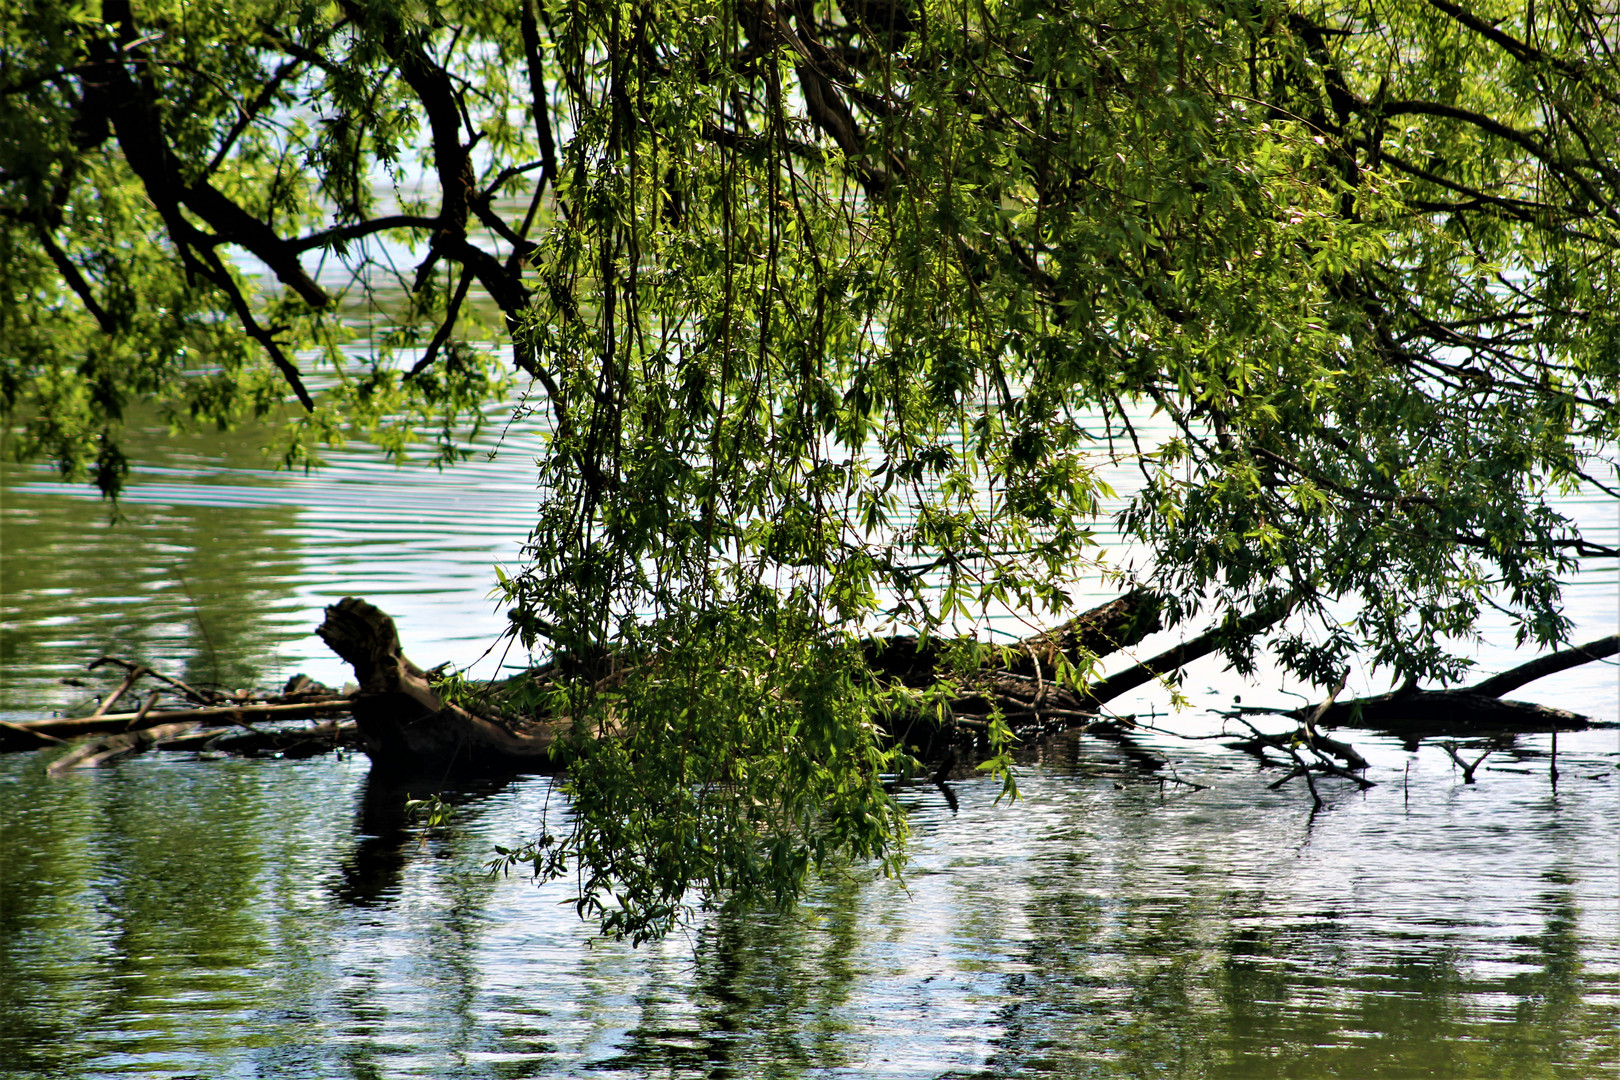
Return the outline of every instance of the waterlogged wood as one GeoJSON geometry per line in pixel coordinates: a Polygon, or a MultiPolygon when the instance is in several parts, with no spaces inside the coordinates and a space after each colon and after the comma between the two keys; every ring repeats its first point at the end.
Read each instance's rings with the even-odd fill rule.
{"type": "Polygon", "coordinates": [[[1476,684],[1468,689],[1469,693],[1491,697],[1499,697],[1535,680],[1594,661],[1606,658],[1620,651],[1620,634],[1610,636],[1540,657],[1476,684]]]}
{"type": "MultiPolygon", "coordinates": [[[[1542,656],[1466,688],[1433,690],[1404,687],[1385,694],[1329,704],[1317,722],[1329,727],[1371,727],[1398,733],[1419,734],[1464,734],[1488,729],[1536,731],[1583,730],[1592,724],[1587,716],[1534,703],[1505,699],[1501,695],[1549,675],[1605,658],[1620,651],[1620,634],[1542,656]]],[[[1309,708],[1289,711],[1286,715],[1303,717],[1309,708]]]]}
{"type": "Polygon", "coordinates": [[[350,702],[366,753],[378,767],[397,772],[551,772],[560,767],[552,752],[558,737],[570,730],[569,722],[540,720],[524,725],[476,714],[440,697],[425,671],[404,656],[394,619],[361,598],[348,597],[328,608],[316,634],[354,669],[360,687],[350,702]]]}
{"type": "MultiPolygon", "coordinates": [[[[1015,676],[1054,680],[1060,666],[1085,670],[1092,661],[1133,645],[1161,628],[1159,601],[1149,590],[1136,589],[1084,613],[1055,628],[1030,636],[1008,647],[983,649],[991,665],[1005,657],[1001,670],[1015,676]]],[[[921,641],[912,635],[869,639],[865,644],[866,659],[875,672],[914,687],[928,686],[938,678],[948,649],[955,643],[938,637],[921,641]]]]}
{"type": "MultiPolygon", "coordinates": [[[[425,670],[405,658],[393,618],[363,599],[350,597],[328,608],[317,634],[354,669],[360,688],[351,703],[365,750],[375,763],[389,769],[475,772],[555,771],[564,763],[555,752],[557,740],[572,727],[568,720],[481,715],[440,697],[425,670]]],[[[984,667],[941,723],[936,715],[895,719],[891,735],[933,757],[959,738],[959,728],[976,741],[983,738],[983,716],[998,706],[1012,713],[1014,729],[1065,728],[1096,719],[1087,700],[1053,680],[1060,666],[1085,667],[1092,659],[1132,645],[1159,627],[1159,604],[1147,591],[1138,589],[1008,649],[984,648],[984,667]]],[[[868,659],[879,673],[909,685],[927,686],[939,679],[948,641],[899,637],[868,642],[868,659]]]]}
{"type": "MultiPolygon", "coordinates": [[[[1468,690],[1412,690],[1335,703],[1320,720],[1321,726],[1370,728],[1397,733],[1416,734],[1464,734],[1486,730],[1518,730],[1529,731],[1582,730],[1592,725],[1589,717],[1549,706],[1482,695],[1468,690]]],[[[1306,710],[1293,710],[1283,714],[1298,717],[1306,710]]]]}
{"type": "Polygon", "coordinates": [[[8,736],[19,735],[27,739],[27,746],[31,748],[46,745],[64,745],[67,740],[45,732],[31,729],[22,723],[0,721],[0,749],[7,749],[6,743],[8,736]]]}
{"type": "Polygon", "coordinates": [[[122,683],[115,691],[103,699],[92,715],[98,717],[107,714],[111,709],[147,671],[143,666],[137,666],[129,671],[122,683]]]}
{"type": "Polygon", "coordinates": [[[175,710],[142,711],[81,717],[10,722],[0,727],[0,749],[32,748],[39,745],[38,741],[26,741],[26,737],[33,736],[61,739],[107,732],[134,731],[180,721],[273,719],[286,720],[312,718],[348,710],[351,704],[346,697],[318,701],[272,704],[247,704],[175,710]]]}
{"type": "Polygon", "coordinates": [[[156,741],[152,749],[164,751],[217,751],[234,754],[278,754],[291,757],[300,757],[327,752],[339,746],[359,745],[359,732],[356,722],[334,720],[308,727],[262,730],[233,727],[208,727],[156,741]]]}
{"type": "Polygon", "coordinates": [[[200,722],[172,723],[135,731],[120,733],[80,745],[52,763],[47,769],[48,776],[60,776],[75,769],[90,768],[116,761],[140,752],[163,739],[173,737],[199,726],[200,722]]]}
{"type": "Polygon", "coordinates": [[[1226,641],[1252,637],[1285,618],[1294,602],[1290,599],[1240,618],[1233,625],[1213,628],[1126,670],[1092,684],[1088,687],[1086,697],[1098,706],[1154,680],[1171,674],[1192,661],[1215,652],[1226,641]]]}
{"type": "Polygon", "coordinates": [[[215,692],[204,692],[195,689],[178,679],[153,670],[142,664],[110,656],[102,656],[89,664],[87,670],[93,671],[104,665],[114,665],[124,668],[131,675],[125,686],[130,685],[138,678],[148,676],[166,684],[179,691],[188,699],[197,704],[206,706],[216,703],[225,696],[215,692]]]}

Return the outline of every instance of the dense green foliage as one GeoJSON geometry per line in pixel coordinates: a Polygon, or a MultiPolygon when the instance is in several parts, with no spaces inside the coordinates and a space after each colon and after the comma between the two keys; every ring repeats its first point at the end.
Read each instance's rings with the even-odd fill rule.
{"type": "MultiPolygon", "coordinates": [[[[575,827],[535,865],[580,856],[608,926],[634,933],[667,928],[692,884],[713,895],[791,896],[811,864],[892,851],[903,826],[878,777],[903,766],[876,736],[879,712],[908,704],[868,672],[850,635],[884,620],[930,633],[999,609],[1054,618],[1079,576],[1114,573],[1092,543],[1102,461],[1136,459],[1144,482],[1122,520],[1154,555],[1140,577],[1165,595],[1171,619],[1224,619],[1287,602],[1273,648],[1300,675],[1331,686],[1355,653],[1405,678],[1456,678],[1462,667],[1447,648],[1492,603],[1513,612],[1527,641],[1560,639],[1559,575],[1595,548],[1547,502],[1554,492],[1601,481],[1616,435],[1620,102],[1617,16],[1588,0],[1466,8],[1445,0],[1371,2],[924,0],[417,3],[376,0],[64,5],[2,2],[0,19],[0,399],[26,453],[45,453],[117,490],[117,417],[131,398],[153,398],[180,423],[232,421],[298,399],[280,452],[294,462],[354,428],[400,453],[419,434],[454,459],[459,426],[504,385],[495,360],[506,347],[550,425],[530,564],[501,582],[524,645],[616,661],[612,678],[580,677],[559,706],[612,727],[573,773],[575,827]],[[1175,436],[1144,444],[1136,424],[1150,412],[1170,418],[1175,436]],[[1345,626],[1328,609],[1347,599],[1359,614],[1345,626]]],[[[1257,642],[1235,635],[1229,653],[1243,664],[1257,642]]]]}

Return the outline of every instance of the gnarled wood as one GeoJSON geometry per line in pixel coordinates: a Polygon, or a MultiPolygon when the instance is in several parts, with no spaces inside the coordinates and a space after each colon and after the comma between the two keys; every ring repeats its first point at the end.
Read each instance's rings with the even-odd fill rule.
{"type": "MultiPolygon", "coordinates": [[[[1552,707],[1482,695],[1468,690],[1408,690],[1332,704],[1319,722],[1322,726],[1374,728],[1399,734],[1466,734],[1483,730],[1520,730],[1525,731],[1582,730],[1592,723],[1588,717],[1552,707]]],[[[1301,718],[1310,710],[1301,708],[1284,714],[1301,718]]]]}
{"type": "MultiPolygon", "coordinates": [[[[1138,588],[1084,613],[1055,628],[1024,639],[1006,648],[1007,662],[1003,670],[1019,677],[1039,676],[1042,681],[1054,679],[1059,665],[1083,667],[1093,658],[1099,658],[1135,644],[1160,628],[1160,601],[1149,590],[1138,588]]],[[[866,660],[876,672],[914,687],[929,686],[939,675],[946,650],[954,643],[936,636],[921,643],[913,635],[870,639],[865,644],[866,660]]],[[[1002,649],[991,649],[989,654],[999,661],[1002,649]]]]}
{"type": "Polygon", "coordinates": [[[255,720],[293,720],[326,716],[347,711],[350,705],[347,699],[338,698],[319,701],[272,704],[248,704],[177,710],[152,710],[81,717],[9,722],[0,725],[0,750],[31,749],[80,736],[130,732],[174,723],[210,720],[244,721],[255,720]]]}
{"type": "Polygon", "coordinates": [[[1532,681],[1597,660],[1602,659],[1620,652],[1620,635],[1611,635],[1604,638],[1537,658],[1507,671],[1482,681],[1469,688],[1468,693],[1489,697],[1499,697],[1532,681]]]}
{"type": "MultiPolygon", "coordinates": [[[[1402,734],[1466,734],[1490,729],[1528,731],[1582,730],[1592,725],[1589,717],[1538,704],[1505,699],[1500,696],[1534,680],[1613,655],[1620,650],[1620,635],[1614,635],[1537,658],[1466,688],[1433,690],[1404,687],[1385,694],[1333,703],[1324,709],[1318,723],[1331,727],[1368,727],[1402,734]]],[[[1288,711],[1285,715],[1302,719],[1318,706],[1288,711]]]]}
{"type": "Polygon", "coordinates": [[[329,647],[354,668],[360,688],[350,701],[364,749],[378,767],[400,772],[550,772],[559,767],[551,749],[567,723],[539,722],[521,728],[443,700],[434,689],[426,672],[404,656],[393,618],[360,598],[348,597],[325,609],[325,619],[316,632],[329,647]]]}

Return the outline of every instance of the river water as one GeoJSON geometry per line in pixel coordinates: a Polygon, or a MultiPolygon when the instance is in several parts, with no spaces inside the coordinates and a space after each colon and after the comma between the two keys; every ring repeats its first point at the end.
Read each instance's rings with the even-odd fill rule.
{"type": "MultiPolygon", "coordinates": [[[[544,777],[448,793],[455,820],[437,829],[406,819],[403,791],[372,780],[363,757],[253,761],[150,754],[113,767],[47,779],[48,752],[0,756],[0,1077],[518,1077],[541,1076],[1620,1077],[1620,732],[1602,728],[1559,737],[1555,785],[1546,735],[1501,742],[1467,785],[1441,747],[1357,734],[1378,785],[1365,792],[1324,783],[1325,809],[1218,742],[1148,736],[1174,766],[1145,773],[1110,744],[1076,736],[1025,750],[1018,804],[996,803],[997,784],[959,781],[955,813],[934,790],[908,792],[914,836],[905,880],[888,881],[859,866],[825,877],[801,908],[780,914],[699,913],[690,933],[641,950],[596,940],[575,915],[569,886],[485,876],[493,845],[523,838],[554,794],[544,777]]],[[[143,468],[112,522],[107,507],[34,467],[0,467],[0,720],[75,710],[112,676],[82,669],[102,653],[144,660],[192,681],[227,686],[272,686],[298,669],[335,684],[347,675],[310,634],[324,603],[364,594],[395,615],[414,658],[497,671],[503,655],[482,656],[503,622],[487,595],[495,562],[514,563],[532,511],[532,432],[509,430],[497,456],[443,472],[387,466],[358,446],[310,476],[272,472],[252,449],[255,436],[187,440],[150,429],[130,449],[143,468]]],[[[1620,709],[1614,666],[1591,665],[1518,694],[1613,721],[1620,709]]],[[[1618,593],[1612,563],[1575,578],[1569,596],[1579,639],[1614,631],[1618,593]]],[[[1213,665],[1188,675],[1195,699],[1281,700],[1277,685],[1241,686],[1213,665]]],[[[1484,671],[1522,659],[1498,633],[1478,650],[1484,671]]],[[[1211,733],[1220,721],[1196,711],[1158,721],[1185,733],[1211,733]]],[[[1613,502],[1573,508],[1613,538],[1613,502]]],[[[1129,707],[1163,709],[1151,691],[1129,707]]]]}

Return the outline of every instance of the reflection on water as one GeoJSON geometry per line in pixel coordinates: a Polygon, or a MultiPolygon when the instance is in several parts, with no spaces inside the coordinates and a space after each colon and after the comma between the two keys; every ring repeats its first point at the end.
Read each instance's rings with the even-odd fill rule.
{"type": "Polygon", "coordinates": [[[177,436],[135,422],[126,447],[138,468],[116,511],[82,487],[57,482],[49,467],[0,461],[0,714],[68,708],[88,693],[61,686],[62,677],[76,675],[96,688],[106,680],[83,674],[84,663],[103,653],[141,660],[198,685],[230,688],[276,684],[298,669],[339,686],[351,673],[312,636],[323,606],[349,594],[368,596],[402,621],[410,650],[430,664],[475,662],[505,625],[488,598],[495,563],[514,563],[535,511],[531,433],[509,429],[494,460],[482,454],[453,470],[387,466],[370,447],[332,451],[326,468],[310,474],[273,472],[257,448],[269,436],[251,430],[213,437],[177,436]]]}
{"type": "MultiPolygon", "coordinates": [[[[73,707],[118,678],[111,669],[86,678],[84,664],[103,652],[139,660],[207,687],[274,686],[298,670],[340,686],[351,674],[312,634],[324,606],[346,595],[366,596],[397,618],[408,654],[426,667],[449,662],[490,678],[527,658],[488,648],[507,624],[489,597],[495,563],[517,564],[537,507],[533,458],[540,444],[536,419],[508,424],[504,407],[494,407],[474,458],[449,470],[386,465],[376,449],[358,445],[328,453],[326,467],[310,474],[271,471],[259,449],[270,433],[249,428],[226,435],[175,436],[149,418],[130,418],[124,447],[136,466],[114,522],[108,506],[83,487],[59,483],[45,465],[19,466],[0,453],[0,719],[73,707]],[[62,677],[77,675],[88,687],[64,687],[62,677]]],[[[1590,560],[1566,582],[1566,609],[1577,642],[1614,632],[1620,588],[1614,560],[1590,560]]],[[[1536,701],[1609,719],[1618,719],[1614,664],[1585,666],[1534,684],[1536,701]]],[[[1568,496],[1558,504],[1599,544],[1620,544],[1620,504],[1598,492],[1568,496]]],[[[1522,662],[1506,619],[1487,611],[1477,652],[1483,675],[1522,662]]],[[[1203,701],[1257,690],[1223,671],[1213,656],[1188,667],[1186,688],[1203,701]]],[[[1166,708],[1167,692],[1152,685],[1114,704],[1127,713],[1166,708]]],[[[1152,636],[1134,651],[1144,657],[1175,644],[1197,628],[1177,627],[1152,636]]],[[[1115,589],[1099,580],[1074,583],[1077,606],[1112,599],[1115,589]]],[[[1118,565],[1131,562],[1130,551],[1105,520],[1096,534],[1118,565]]],[[[1137,473],[1122,464],[1102,467],[1100,475],[1128,495],[1137,473]]],[[[980,630],[1018,638],[1030,630],[1021,621],[990,618],[980,630]]],[[[1257,680],[1269,701],[1291,705],[1275,672],[1257,680]]],[[[1380,692],[1388,686],[1355,671],[1347,693],[1380,692]]],[[[1144,418],[1138,430],[1148,441],[1170,432],[1163,419],[1144,418]]]]}
{"type": "MultiPolygon", "coordinates": [[[[1323,786],[1328,808],[1313,817],[1302,791],[1271,792],[1248,759],[1207,744],[1158,744],[1201,792],[1144,777],[1118,747],[1081,740],[1046,745],[1023,777],[1024,803],[996,806],[996,785],[962,784],[954,815],[932,790],[913,792],[914,862],[903,886],[856,868],[830,876],[791,914],[703,915],[691,935],[638,951],[589,939],[566,886],[490,880],[481,872],[494,844],[520,840],[557,798],[544,777],[445,793],[457,823],[429,831],[407,817],[404,800],[429,793],[372,780],[363,759],[204,762],[167,754],[47,781],[46,752],[0,756],[0,1077],[10,1080],[120,1076],[306,1078],[601,1076],[1620,1077],[1620,754],[1613,729],[1560,737],[1560,784],[1549,784],[1546,736],[1522,738],[1489,757],[1470,786],[1437,748],[1358,738],[1380,785],[1365,793],[1323,786]]],[[[368,450],[333,454],[329,470],[309,476],[267,472],[253,435],[203,441],[134,430],[130,456],[144,463],[113,525],[106,506],[36,469],[0,463],[0,719],[72,706],[90,691],[58,683],[101,652],[141,659],[203,685],[273,684],[298,669],[335,684],[349,675],[309,633],[324,605],[345,594],[367,595],[398,617],[416,659],[471,664],[502,626],[486,597],[493,562],[513,560],[535,508],[529,436],[510,432],[501,456],[442,473],[380,466],[368,450]]],[[[1535,686],[1538,701],[1615,718],[1615,668],[1594,665],[1535,686]]],[[[1569,600],[1579,639],[1613,631],[1615,571],[1599,565],[1573,580],[1569,600]]],[[[1611,502],[1571,505],[1602,543],[1616,538],[1611,502]]],[[[1188,689],[1238,690],[1207,662],[1189,672],[1188,689]]],[[[1492,642],[1488,670],[1522,659],[1492,642]]]]}
{"type": "Polygon", "coordinates": [[[1314,821],[1298,792],[1271,792],[1246,758],[1221,750],[1175,751],[1181,773],[1211,787],[1195,792],[1135,779],[1107,745],[1077,739],[1030,766],[1020,805],[995,805],[995,784],[963,783],[956,815],[931,790],[914,795],[914,862],[903,886],[857,868],[829,875],[799,911],[702,917],[691,934],[642,951],[590,940],[563,883],[542,887],[483,875],[491,845],[524,835],[553,794],[545,777],[447,794],[456,823],[430,830],[405,817],[404,798],[425,794],[372,781],[363,760],[200,761],[153,755],[113,768],[48,781],[45,752],[0,757],[0,1076],[20,1078],[144,1075],[216,1077],[834,1076],[1620,1077],[1620,909],[1615,832],[1620,757],[1612,730],[1561,738],[1562,781],[1553,793],[1538,739],[1523,740],[1524,757],[1466,787],[1442,753],[1373,743],[1375,789],[1336,791],[1314,821]]]}

